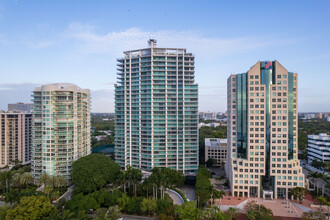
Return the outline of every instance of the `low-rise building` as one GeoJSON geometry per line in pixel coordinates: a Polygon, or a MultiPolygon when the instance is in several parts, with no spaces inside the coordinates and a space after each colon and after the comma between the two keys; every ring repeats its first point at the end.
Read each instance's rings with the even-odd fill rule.
{"type": "Polygon", "coordinates": [[[207,123],[209,124],[201,122],[198,124],[198,128],[205,127],[212,127],[213,128],[221,126],[221,124],[219,123],[213,122],[215,123],[207,123]]]}
{"type": "Polygon", "coordinates": [[[98,140],[96,141],[100,141],[106,139],[107,135],[99,135],[97,136],[94,137],[98,140]]]}
{"type": "Polygon", "coordinates": [[[30,113],[32,109],[32,103],[26,103],[18,102],[14,104],[8,104],[8,111],[13,111],[26,112],[30,113]]]}
{"type": "Polygon", "coordinates": [[[211,120],[216,118],[216,113],[214,112],[208,112],[204,114],[204,120],[210,120],[211,118],[211,120]]]}
{"type": "Polygon", "coordinates": [[[330,135],[328,135],[324,133],[320,133],[319,135],[308,135],[308,149],[307,147],[308,153],[308,162],[310,163],[315,159],[320,160],[326,162],[326,161],[330,161],[330,135]]]}
{"type": "Polygon", "coordinates": [[[205,161],[206,161],[211,158],[215,159],[217,162],[216,166],[220,166],[226,161],[227,149],[227,139],[211,138],[205,138],[205,161]]]}
{"type": "Polygon", "coordinates": [[[312,113],[306,113],[308,114],[304,114],[304,118],[302,118],[307,120],[312,119],[316,117],[316,115],[312,113]]]}

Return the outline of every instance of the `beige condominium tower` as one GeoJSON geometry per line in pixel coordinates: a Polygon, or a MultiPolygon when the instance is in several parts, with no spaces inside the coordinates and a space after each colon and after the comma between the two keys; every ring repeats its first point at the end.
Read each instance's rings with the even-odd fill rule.
{"type": "Polygon", "coordinates": [[[30,163],[31,157],[31,137],[32,133],[31,129],[32,121],[32,114],[27,112],[11,111],[6,112],[4,111],[0,111],[1,126],[0,127],[0,167],[11,166],[19,163],[24,164],[30,163]]]}
{"type": "Polygon", "coordinates": [[[33,111],[33,123],[32,128],[33,132],[32,159],[32,173],[34,178],[38,179],[43,172],[53,175],[61,175],[70,181],[70,172],[72,168],[72,163],[76,160],[86,155],[90,154],[90,91],[87,89],[82,89],[73,84],[65,83],[43,85],[36,88],[33,92],[33,111]]]}
{"type": "Polygon", "coordinates": [[[232,75],[228,78],[227,87],[228,127],[228,154],[226,164],[226,172],[230,182],[230,186],[234,196],[274,198],[287,198],[289,189],[295,187],[305,187],[305,182],[304,175],[298,159],[298,119],[297,114],[298,110],[297,77],[296,73],[288,72],[278,61],[259,61],[246,73],[232,75]]]}

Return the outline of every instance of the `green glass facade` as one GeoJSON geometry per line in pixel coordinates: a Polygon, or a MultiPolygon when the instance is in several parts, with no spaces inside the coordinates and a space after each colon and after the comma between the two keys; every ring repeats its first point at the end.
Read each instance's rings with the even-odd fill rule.
{"type": "Polygon", "coordinates": [[[274,66],[273,61],[270,69],[265,69],[265,65],[269,62],[261,62],[261,84],[266,86],[265,87],[265,98],[266,96],[265,103],[265,116],[266,122],[265,120],[266,136],[265,142],[266,148],[266,163],[265,176],[262,177],[262,183],[261,190],[265,189],[274,191],[274,179],[270,174],[271,147],[271,93],[271,85],[276,82],[275,81],[275,72],[273,75],[274,66]]]}
{"type": "Polygon", "coordinates": [[[297,159],[295,158],[294,157],[294,148],[294,106],[296,102],[294,102],[294,92],[296,92],[293,87],[294,83],[293,81],[294,77],[292,72],[288,72],[288,102],[289,100],[288,107],[288,120],[289,118],[288,127],[288,132],[289,140],[288,145],[289,159],[297,159]]]}
{"type": "Polygon", "coordinates": [[[118,60],[118,82],[115,87],[115,161],[123,168],[130,166],[144,170],[150,170],[154,167],[169,167],[177,170],[181,170],[185,173],[196,173],[198,168],[198,85],[194,83],[194,55],[185,52],[185,49],[175,49],[157,48],[153,47],[145,49],[125,52],[125,57],[118,60]]]}
{"type": "Polygon", "coordinates": [[[237,157],[239,158],[243,158],[247,159],[247,125],[248,121],[247,116],[247,92],[248,94],[247,87],[247,75],[248,74],[244,73],[242,74],[238,74],[237,77],[237,157]]]}
{"type": "Polygon", "coordinates": [[[90,99],[89,90],[82,89],[72,84],[51,84],[38,87],[33,91],[33,114],[32,133],[33,137],[32,148],[32,175],[36,181],[42,173],[47,173],[51,175],[59,175],[64,176],[68,181],[72,180],[70,175],[73,161],[90,154],[90,99]]]}

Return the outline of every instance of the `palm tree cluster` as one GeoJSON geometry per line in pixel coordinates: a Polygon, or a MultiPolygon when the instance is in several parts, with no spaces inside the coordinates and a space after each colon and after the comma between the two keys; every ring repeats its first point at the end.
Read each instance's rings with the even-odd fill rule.
{"type": "Polygon", "coordinates": [[[32,174],[30,172],[26,172],[22,174],[19,173],[15,173],[12,177],[12,185],[17,188],[21,188],[21,187],[25,188],[28,185],[33,183],[33,181],[32,174]]]}
{"type": "Polygon", "coordinates": [[[169,168],[161,167],[163,168],[156,167],[152,169],[152,173],[144,182],[145,188],[147,192],[147,196],[148,198],[148,193],[150,188],[152,188],[153,196],[153,198],[157,200],[158,198],[158,191],[160,191],[160,199],[164,199],[166,190],[175,186],[180,186],[184,184],[184,178],[183,174],[179,171],[174,170],[169,168]]]}
{"type": "Polygon", "coordinates": [[[130,166],[128,166],[126,170],[121,172],[119,177],[119,181],[123,184],[124,189],[124,193],[126,193],[126,188],[128,187],[129,189],[132,185],[134,196],[136,196],[136,186],[142,179],[142,173],[141,171],[130,166]]]}
{"type": "Polygon", "coordinates": [[[126,170],[121,172],[118,180],[121,185],[122,183],[124,194],[131,190],[132,193],[136,198],[137,194],[137,185],[139,185],[139,191],[142,191],[146,193],[146,198],[149,198],[149,193],[150,195],[152,191],[152,197],[157,200],[159,198],[163,200],[165,196],[165,192],[168,188],[172,188],[174,186],[179,186],[183,185],[184,181],[184,177],[182,173],[178,171],[168,168],[161,168],[157,167],[152,170],[152,174],[146,179],[142,180],[142,172],[138,169],[128,166],[126,170]]]}
{"type": "Polygon", "coordinates": [[[64,176],[58,175],[50,175],[46,173],[42,173],[42,174],[38,181],[39,185],[44,185],[45,189],[47,186],[55,189],[56,188],[61,188],[67,186],[67,180],[64,176]]]}
{"type": "MultiPolygon", "coordinates": [[[[215,199],[219,199],[219,203],[222,198],[223,200],[223,196],[225,195],[225,193],[222,189],[221,191],[217,190],[212,184],[211,189],[211,207],[213,206],[214,202],[215,199]]],[[[219,205],[220,207],[220,204],[219,205]]]]}
{"type": "Polygon", "coordinates": [[[0,177],[1,185],[1,189],[3,189],[7,192],[9,191],[10,185],[11,176],[12,176],[10,171],[3,171],[2,173],[1,171],[0,177]]]}
{"type": "Polygon", "coordinates": [[[61,194],[60,191],[54,189],[59,189],[64,187],[68,185],[67,179],[63,176],[57,175],[50,175],[46,173],[42,173],[38,181],[38,184],[44,186],[43,191],[51,201],[53,201],[59,198],[61,194]]]}
{"type": "Polygon", "coordinates": [[[26,166],[25,167],[21,167],[17,166],[18,167],[14,167],[10,170],[8,170],[0,172],[0,190],[8,193],[9,192],[11,188],[16,188],[20,189],[22,188],[26,188],[28,185],[33,184],[33,179],[30,171],[30,167],[26,166]]]}
{"type": "Polygon", "coordinates": [[[290,188],[289,191],[289,195],[290,197],[293,196],[297,198],[300,202],[301,204],[304,199],[307,192],[307,189],[303,187],[296,187],[294,188],[290,188]]]}

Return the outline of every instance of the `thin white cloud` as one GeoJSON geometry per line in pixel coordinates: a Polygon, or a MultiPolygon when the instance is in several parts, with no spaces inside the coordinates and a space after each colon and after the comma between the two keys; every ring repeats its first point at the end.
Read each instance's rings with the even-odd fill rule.
{"type": "MultiPolygon", "coordinates": [[[[200,111],[226,109],[226,83],[221,74],[227,71],[220,68],[218,63],[213,63],[211,68],[209,63],[228,55],[250,52],[259,49],[267,49],[279,46],[294,44],[302,39],[287,39],[280,36],[245,36],[234,38],[219,38],[205,37],[202,32],[194,31],[174,31],[170,30],[150,31],[137,28],[131,28],[118,31],[100,33],[97,27],[90,24],[75,23],[71,23],[62,34],[56,34],[56,38],[46,39],[25,39],[25,43],[28,42],[27,47],[34,49],[42,49],[51,47],[55,45],[63,45],[70,42],[69,46],[73,57],[91,55],[94,57],[106,57],[115,72],[115,59],[123,55],[123,51],[147,47],[147,40],[151,38],[157,39],[159,47],[187,48],[188,52],[193,52],[196,56],[196,82],[200,84],[199,94],[200,98],[199,101],[200,111]],[[207,74],[213,74],[208,76],[212,77],[212,81],[198,79],[200,73],[207,74]],[[200,62],[202,59],[208,62],[200,62]]],[[[92,112],[114,112],[114,80],[113,73],[112,73],[100,83],[100,90],[92,90],[92,112]]],[[[5,97],[2,102],[4,103],[13,102],[16,94],[16,99],[27,99],[22,96],[30,98],[31,92],[36,85],[13,85],[0,84],[0,97],[5,97]]]]}
{"type": "Polygon", "coordinates": [[[155,31],[146,31],[139,28],[131,28],[124,30],[115,32],[103,33],[97,33],[96,28],[89,24],[85,25],[80,23],[71,23],[63,36],[69,38],[82,42],[81,48],[84,53],[89,54],[109,53],[117,55],[122,53],[122,51],[137,48],[142,48],[146,47],[146,41],[150,38],[154,38],[158,40],[158,47],[185,47],[192,51],[200,55],[206,55],[210,56],[217,55],[221,56],[260,48],[271,47],[296,43],[299,39],[289,39],[275,38],[271,36],[247,36],[236,38],[232,38],[228,39],[224,38],[212,38],[204,37],[201,33],[194,31],[182,31],[180,32],[167,30],[155,31]]]}
{"type": "Polygon", "coordinates": [[[296,61],[303,62],[310,61],[314,61],[326,59],[330,59],[330,54],[324,54],[320,55],[312,56],[308,57],[298,58],[293,61],[295,61],[298,62],[296,61]]]}
{"type": "Polygon", "coordinates": [[[28,47],[32,49],[43,49],[48,48],[55,45],[56,43],[56,41],[41,40],[43,41],[35,42],[28,42],[28,47]]]}
{"type": "MultiPolygon", "coordinates": [[[[151,38],[157,39],[158,43],[158,47],[177,48],[187,48],[188,52],[193,52],[199,60],[211,60],[229,55],[248,52],[255,50],[293,44],[302,39],[287,39],[280,36],[245,36],[234,38],[217,38],[205,37],[202,32],[185,30],[183,31],[162,30],[156,31],[150,31],[135,27],[118,31],[106,32],[98,32],[98,28],[90,24],[75,23],[71,23],[62,36],[65,39],[70,39],[81,54],[90,55],[105,55],[109,58],[109,62],[115,63],[115,59],[123,55],[123,51],[147,47],[147,40],[151,38]]],[[[220,106],[225,109],[226,101],[226,89],[217,74],[214,79],[217,79],[218,83],[212,83],[207,86],[201,86],[199,90],[200,102],[201,110],[206,107],[214,110],[220,106]],[[214,107],[210,105],[215,99],[217,104],[214,107]]],[[[114,91],[105,89],[107,90],[92,91],[92,109],[95,111],[113,111],[114,107],[114,91]]],[[[217,72],[221,74],[218,69],[205,69],[205,67],[199,66],[198,72],[217,72]]],[[[101,85],[110,86],[107,88],[113,88],[113,83],[104,83],[101,85]]],[[[200,85],[202,85],[202,81],[199,81],[200,85]]]]}

